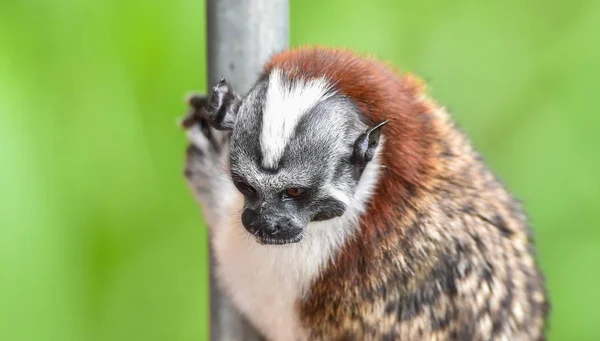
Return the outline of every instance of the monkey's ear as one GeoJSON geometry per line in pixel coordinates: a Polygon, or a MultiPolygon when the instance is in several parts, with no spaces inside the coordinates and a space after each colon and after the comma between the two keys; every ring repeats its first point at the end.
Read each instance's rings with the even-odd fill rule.
{"type": "Polygon", "coordinates": [[[381,128],[389,122],[386,120],[374,126],[369,128],[359,136],[355,142],[352,156],[351,157],[351,162],[359,169],[364,169],[367,163],[372,160],[376,149],[379,143],[380,138],[381,134],[381,128]]]}
{"type": "Polygon", "coordinates": [[[213,89],[213,92],[209,99],[205,110],[208,115],[208,119],[212,127],[218,130],[232,130],[236,119],[238,111],[242,101],[242,98],[232,90],[228,82],[222,77],[220,81],[213,89]]]}

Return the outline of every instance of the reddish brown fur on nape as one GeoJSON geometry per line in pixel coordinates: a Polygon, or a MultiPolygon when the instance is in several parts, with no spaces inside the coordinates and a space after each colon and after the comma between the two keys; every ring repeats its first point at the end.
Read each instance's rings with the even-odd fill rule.
{"type": "Polygon", "coordinates": [[[398,76],[391,67],[367,58],[358,58],[355,53],[347,50],[324,48],[301,48],[284,52],[275,56],[265,68],[265,73],[269,73],[274,68],[283,70],[288,77],[300,79],[325,78],[330,80],[336,90],[352,99],[362,113],[369,126],[387,120],[383,135],[387,137],[382,154],[382,164],[386,167],[383,173],[372,204],[378,213],[378,219],[395,219],[395,206],[417,187],[421,186],[426,174],[432,171],[434,165],[432,146],[435,135],[430,120],[433,109],[427,102],[419,100],[424,89],[423,83],[411,75],[398,76]]]}

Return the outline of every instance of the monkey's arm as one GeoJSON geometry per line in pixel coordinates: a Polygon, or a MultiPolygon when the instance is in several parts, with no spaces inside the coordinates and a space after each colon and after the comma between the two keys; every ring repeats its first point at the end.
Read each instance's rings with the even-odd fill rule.
{"type": "Polygon", "coordinates": [[[228,174],[230,138],[232,132],[222,129],[229,123],[231,116],[236,114],[241,98],[231,90],[224,78],[214,89],[210,98],[199,95],[192,95],[188,100],[190,111],[188,115],[182,122],[182,126],[186,129],[189,142],[186,154],[185,175],[189,186],[196,198],[202,206],[206,222],[210,226],[216,226],[225,215],[225,209],[235,197],[237,192],[230,179],[228,174]]]}

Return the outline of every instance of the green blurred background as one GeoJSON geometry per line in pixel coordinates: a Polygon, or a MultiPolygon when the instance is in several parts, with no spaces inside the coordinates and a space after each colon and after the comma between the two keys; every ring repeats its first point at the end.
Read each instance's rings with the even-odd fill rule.
{"type": "MultiPolygon", "coordinates": [[[[189,90],[205,90],[205,25],[203,0],[144,1],[140,0],[76,1],[0,0],[0,340],[207,340],[207,239],[199,211],[182,178],[184,138],[175,121],[185,113],[184,96],[189,90]]],[[[600,208],[600,115],[600,1],[385,1],[321,1],[291,0],[291,43],[295,45],[315,43],[350,47],[387,59],[429,81],[431,94],[447,105],[498,174],[524,200],[535,229],[541,264],[547,275],[553,307],[549,340],[600,340],[600,208]]]]}

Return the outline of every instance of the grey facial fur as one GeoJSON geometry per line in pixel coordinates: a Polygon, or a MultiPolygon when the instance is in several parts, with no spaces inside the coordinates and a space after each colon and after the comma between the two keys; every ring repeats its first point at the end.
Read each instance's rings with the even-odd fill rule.
{"type": "MultiPolygon", "coordinates": [[[[355,141],[368,125],[361,122],[358,110],[352,101],[340,94],[332,93],[314,105],[300,117],[279,161],[274,168],[263,167],[260,139],[264,112],[269,83],[268,77],[263,77],[243,100],[237,116],[231,139],[230,162],[232,179],[245,198],[242,220],[247,230],[256,236],[259,242],[267,244],[280,244],[296,242],[302,239],[304,230],[309,222],[331,219],[341,216],[354,192],[357,182],[354,166],[350,161],[355,141]],[[286,197],[285,192],[287,188],[300,188],[306,190],[301,198],[286,197]]],[[[284,85],[292,87],[293,83],[284,85]]]]}

